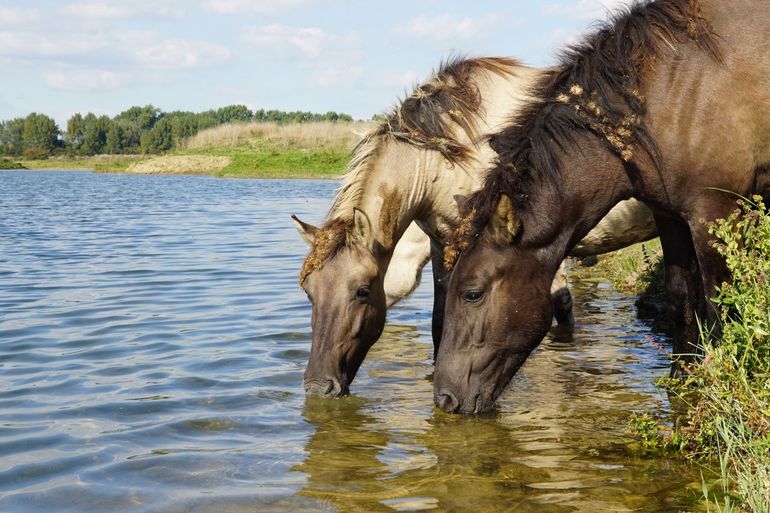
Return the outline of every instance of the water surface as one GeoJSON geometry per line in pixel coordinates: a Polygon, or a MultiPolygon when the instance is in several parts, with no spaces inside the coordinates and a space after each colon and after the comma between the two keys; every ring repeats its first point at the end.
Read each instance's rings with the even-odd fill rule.
{"type": "Polygon", "coordinates": [[[297,273],[306,249],[288,219],[293,212],[312,222],[321,222],[337,183],[325,181],[220,180],[203,177],[104,175],[76,172],[0,172],[0,512],[154,512],[555,511],[678,511],[695,508],[700,471],[673,461],[641,457],[630,451],[626,423],[631,411],[650,411],[667,398],[650,383],[665,372],[667,361],[649,342],[662,340],[634,317],[633,301],[600,282],[573,281],[577,327],[573,337],[551,335],[527,363],[499,401],[500,411],[492,417],[462,418],[439,413],[432,407],[429,273],[414,296],[391,311],[388,326],[352,385],[352,398],[305,400],[300,381],[310,349],[309,305],[297,285],[297,273]]]}

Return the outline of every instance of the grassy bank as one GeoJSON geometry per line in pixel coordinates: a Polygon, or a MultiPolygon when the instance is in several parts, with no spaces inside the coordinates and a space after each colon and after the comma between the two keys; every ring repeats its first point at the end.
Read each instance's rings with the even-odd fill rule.
{"type": "Polygon", "coordinates": [[[177,156],[193,156],[226,157],[229,162],[210,173],[216,176],[249,178],[254,177],[268,178],[303,177],[326,178],[338,176],[344,172],[352,149],[360,137],[373,126],[368,122],[320,122],[282,125],[271,123],[230,124],[203,131],[185,142],[177,152],[177,156]]]}
{"type": "Polygon", "coordinates": [[[25,167],[19,162],[5,158],[0,158],[0,170],[24,169],[25,167]]]}
{"type": "Polygon", "coordinates": [[[640,318],[654,319],[658,327],[664,327],[666,314],[666,299],[662,250],[659,239],[656,238],[650,241],[633,245],[605,255],[600,255],[596,264],[582,271],[584,275],[591,276],[601,279],[609,279],[617,290],[630,294],[638,296],[636,304],[640,318]]]}
{"type": "Polygon", "coordinates": [[[286,124],[268,123],[235,123],[204,130],[193,137],[180,143],[178,149],[165,155],[100,155],[93,157],[58,157],[41,160],[22,160],[21,164],[28,169],[88,169],[100,172],[122,172],[150,174],[193,174],[237,178],[332,178],[340,176],[345,170],[352,150],[359,138],[373,126],[367,122],[327,122],[286,124]]]}
{"type": "Polygon", "coordinates": [[[84,169],[102,172],[121,172],[126,171],[131,164],[143,160],[147,156],[137,155],[99,155],[88,157],[54,157],[42,160],[21,160],[20,162],[26,169],[84,169]]]}
{"type": "MultiPolygon", "coordinates": [[[[741,202],[739,210],[726,220],[719,221],[711,227],[718,250],[724,257],[733,276],[732,283],[724,283],[714,301],[721,312],[721,333],[715,337],[704,328],[702,361],[688,368],[685,381],[661,379],[661,384],[675,396],[679,410],[673,423],[662,420],[665,416],[657,412],[647,412],[632,419],[632,430],[649,449],[676,454],[704,463],[703,493],[710,511],[747,512],[770,512],[770,280],[770,213],[758,197],[751,202],[741,202]],[[709,468],[716,468],[721,472],[715,476],[709,468]]],[[[601,262],[602,272],[611,277],[618,287],[637,293],[663,277],[650,249],[636,247],[601,262]]]]}
{"type": "Polygon", "coordinates": [[[201,174],[222,177],[253,178],[331,178],[340,176],[345,170],[352,150],[359,138],[374,126],[367,122],[318,122],[288,124],[266,123],[237,123],[224,125],[201,131],[195,136],[180,143],[178,149],[165,155],[103,155],[91,157],[59,157],[42,160],[22,160],[21,164],[28,169],[89,169],[100,172],[121,172],[163,174],[201,174]]]}
{"type": "Polygon", "coordinates": [[[721,500],[722,510],[734,511],[770,512],[770,213],[759,196],[750,201],[741,201],[739,209],[726,220],[717,221],[710,230],[717,240],[716,248],[725,259],[732,276],[732,282],[723,284],[715,301],[721,311],[721,332],[715,341],[704,331],[703,341],[704,359],[702,364],[693,366],[685,383],[674,383],[672,389],[683,398],[688,406],[687,421],[675,426],[674,439],[679,449],[694,457],[719,457],[724,488],[736,496],[737,501],[729,495],[721,500]]]}

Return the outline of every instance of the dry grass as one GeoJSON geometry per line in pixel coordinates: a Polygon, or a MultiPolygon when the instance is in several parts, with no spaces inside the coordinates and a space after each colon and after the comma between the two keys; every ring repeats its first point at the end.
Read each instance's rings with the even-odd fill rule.
{"type": "Polygon", "coordinates": [[[184,156],[162,156],[132,164],[128,168],[127,172],[142,174],[208,174],[222,170],[230,163],[231,158],[223,156],[195,155],[188,155],[184,156]]]}
{"type": "Polygon", "coordinates": [[[258,146],[260,142],[267,141],[277,148],[300,148],[307,149],[352,148],[359,139],[375,125],[370,122],[333,122],[299,123],[281,125],[276,123],[254,122],[256,123],[240,123],[228,124],[204,130],[180,144],[181,149],[190,150],[245,146],[258,146]]]}

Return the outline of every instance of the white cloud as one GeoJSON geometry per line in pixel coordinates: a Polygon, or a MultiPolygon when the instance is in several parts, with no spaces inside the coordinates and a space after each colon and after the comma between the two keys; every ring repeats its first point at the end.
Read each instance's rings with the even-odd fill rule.
{"type": "Polygon", "coordinates": [[[240,13],[263,14],[275,14],[295,8],[311,2],[308,0],[205,0],[202,5],[210,11],[220,14],[236,14],[240,13]]]}
{"type": "Polygon", "coordinates": [[[396,33],[418,38],[430,39],[439,42],[445,42],[459,39],[466,40],[477,38],[496,25],[499,18],[493,14],[484,16],[457,18],[446,13],[435,17],[423,16],[418,16],[394,28],[396,33]]]}
{"type": "Polygon", "coordinates": [[[121,73],[109,70],[79,70],[74,69],[65,71],[52,71],[44,74],[44,78],[47,84],[54,89],[65,90],[103,90],[116,89],[126,84],[129,80],[129,75],[125,73],[121,73]]]}
{"type": "Polygon", "coordinates": [[[90,67],[97,63],[104,67],[115,68],[124,68],[134,66],[171,69],[202,67],[216,64],[229,58],[232,52],[226,47],[205,41],[177,39],[163,39],[157,33],[141,31],[91,32],[46,34],[38,32],[13,32],[5,31],[0,33],[0,55],[12,62],[27,63],[34,61],[46,61],[54,65],[78,63],[90,67]]]}
{"type": "Polygon", "coordinates": [[[342,36],[329,33],[317,27],[296,27],[280,24],[273,24],[259,27],[249,27],[243,30],[241,37],[244,42],[261,50],[263,54],[286,59],[293,65],[309,70],[308,82],[314,86],[329,88],[347,82],[361,75],[363,70],[359,65],[363,55],[360,47],[358,35],[354,32],[342,36]]]}
{"type": "Polygon", "coordinates": [[[0,54],[15,60],[27,60],[52,59],[81,56],[88,53],[94,53],[104,48],[106,41],[99,35],[82,33],[77,35],[49,34],[34,32],[21,32],[1,31],[0,36],[0,54]]]}
{"type": "Polygon", "coordinates": [[[172,17],[181,16],[185,11],[185,3],[180,0],[134,0],[130,2],[108,1],[84,1],[71,3],[61,7],[59,11],[62,15],[69,16],[82,20],[103,20],[128,18],[140,16],[161,17],[172,17]]]}
{"type": "Polygon", "coordinates": [[[203,41],[167,40],[138,48],[135,53],[137,61],[147,66],[170,69],[192,68],[202,66],[207,66],[227,60],[231,54],[230,50],[223,46],[203,41]]]}
{"type": "Polygon", "coordinates": [[[38,9],[22,9],[0,6],[0,26],[5,27],[12,25],[24,24],[36,21],[41,18],[41,11],[38,9]]]}
{"type": "Polygon", "coordinates": [[[631,3],[631,0],[577,0],[567,4],[557,4],[547,5],[544,9],[544,13],[550,15],[563,15],[574,19],[585,20],[604,19],[608,13],[631,3]]]}
{"type": "Polygon", "coordinates": [[[77,17],[102,19],[121,18],[129,17],[134,13],[126,4],[120,5],[111,4],[103,2],[82,2],[80,3],[70,4],[61,8],[60,13],[77,17]]]}
{"type": "Polygon", "coordinates": [[[374,87],[397,91],[400,89],[406,91],[413,89],[415,85],[421,83],[421,74],[414,70],[409,70],[399,73],[391,73],[379,78],[376,82],[372,82],[371,86],[374,87]]]}
{"type": "Polygon", "coordinates": [[[356,35],[352,33],[345,36],[339,36],[327,33],[318,27],[293,27],[281,24],[272,24],[267,26],[246,28],[242,34],[242,39],[248,43],[271,52],[279,52],[296,54],[305,58],[317,58],[322,54],[337,53],[346,49],[352,49],[356,39],[356,35]]]}
{"type": "Polygon", "coordinates": [[[345,84],[349,84],[351,80],[362,76],[364,69],[360,66],[354,66],[341,62],[330,62],[319,66],[313,82],[319,87],[326,88],[333,88],[345,84]]]}

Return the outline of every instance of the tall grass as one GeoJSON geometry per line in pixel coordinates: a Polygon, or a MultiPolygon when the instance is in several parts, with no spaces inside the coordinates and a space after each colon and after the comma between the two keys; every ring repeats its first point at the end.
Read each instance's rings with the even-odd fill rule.
{"type": "Polygon", "coordinates": [[[243,146],[260,147],[267,143],[277,149],[300,148],[308,150],[319,149],[351,149],[360,138],[373,127],[373,122],[323,122],[284,124],[261,122],[252,123],[238,123],[223,125],[201,131],[181,144],[182,149],[195,150],[226,147],[231,148],[243,146]]]}
{"type": "Polygon", "coordinates": [[[714,458],[719,460],[722,473],[716,492],[704,486],[704,494],[711,498],[719,511],[770,512],[770,213],[760,197],[754,197],[752,201],[740,200],[738,209],[725,220],[719,220],[710,227],[717,251],[723,256],[732,275],[732,282],[723,284],[714,300],[721,312],[721,333],[717,341],[707,333],[703,334],[703,361],[688,368],[689,375],[684,382],[674,382],[669,387],[689,405],[685,421],[675,426],[671,442],[679,450],[695,458],[714,458]],[[730,494],[724,495],[722,488],[729,490],[730,494]]]}
{"type": "Polygon", "coordinates": [[[662,247],[658,238],[649,241],[626,247],[606,255],[601,255],[596,266],[601,275],[610,279],[617,290],[637,295],[642,294],[652,288],[659,292],[664,285],[663,278],[662,247]]]}

